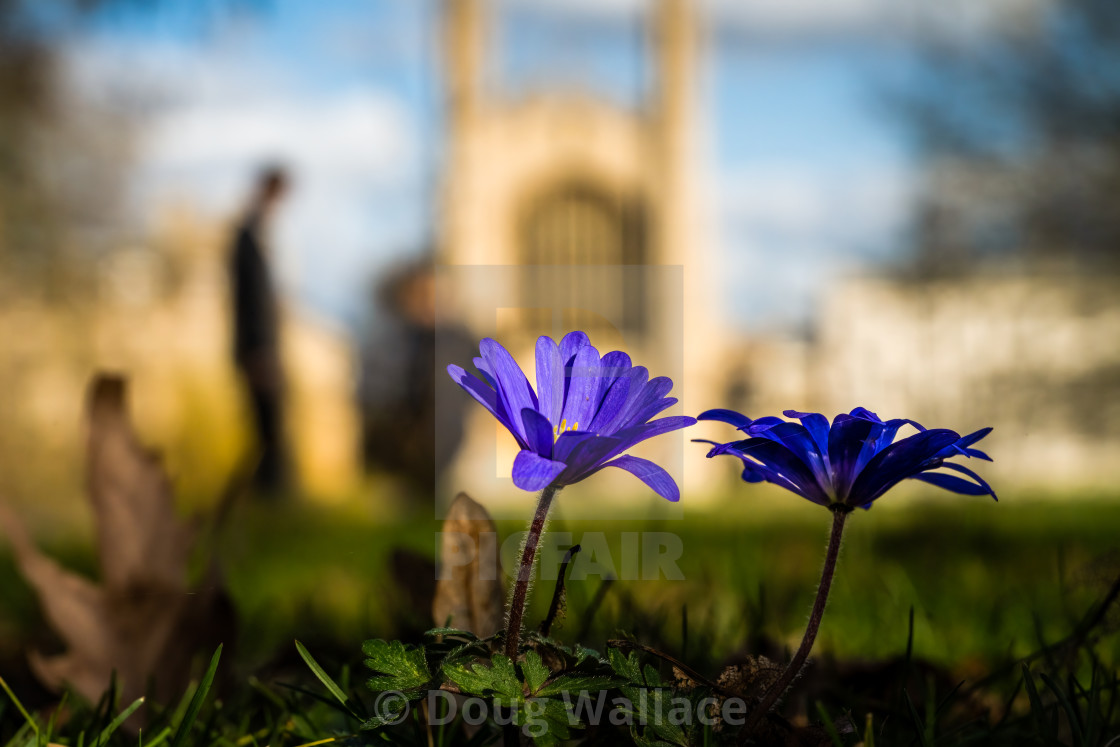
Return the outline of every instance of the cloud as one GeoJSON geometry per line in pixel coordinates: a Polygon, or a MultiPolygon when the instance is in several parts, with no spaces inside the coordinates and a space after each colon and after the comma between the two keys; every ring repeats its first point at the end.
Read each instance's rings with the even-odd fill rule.
{"type": "Polygon", "coordinates": [[[905,168],[880,166],[876,169],[854,174],[841,170],[811,169],[804,167],[761,166],[724,177],[720,182],[721,212],[726,222],[742,231],[801,240],[825,238],[839,246],[853,246],[871,238],[887,236],[901,227],[907,215],[914,188],[912,175],[905,168]]]}
{"type": "Polygon", "coordinates": [[[724,177],[719,186],[719,220],[721,227],[720,279],[737,315],[752,326],[801,324],[809,320],[814,304],[822,291],[841,275],[870,267],[895,253],[908,224],[915,187],[914,175],[902,168],[884,167],[857,176],[818,169],[766,166],[724,177]]]}
{"type": "Polygon", "coordinates": [[[353,318],[359,311],[368,272],[381,254],[407,248],[422,232],[422,182],[426,167],[417,113],[404,101],[384,88],[356,84],[340,89],[307,86],[283,62],[238,55],[237,49],[174,43],[123,43],[117,41],[73,46],[69,56],[72,85],[94,96],[123,98],[138,104],[144,121],[133,177],[136,206],[144,220],[156,216],[167,203],[185,201],[221,222],[233,217],[241,208],[255,173],[264,162],[280,162],[293,172],[294,187],[274,231],[279,275],[291,291],[337,317],[353,318]]]}
{"type": "MultiPolygon", "coordinates": [[[[695,6],[709,23],[719,26],[728,25],[757,36],[854,36],[902,34],[908,36],[936,33],[959,37],[977,38],[1011,24],[1021,24],[1052,4],[1053,0],[919,0],[685,0],[695,6]]],[[[532,7],[603,18],[632,18],[649,14],[659,0],[501,0],[508,7],[532,7]]]]}
{"type": "Polygon", "coordinates": [[[219,215],[237,210],[248,182],[261,163],[275,160],[290,167],[296,184],[277,225],[276,240],[281,278],[305,300],[329,304],[331,313],[353,318],[359,311],[365,278],[380,247],[382,252],[399,250],[408,240],[410,228],[401,221],[419,215],[420,187],[420,145],[409,114],[400,103],[382,93],[366,89],[325,96],[280,98],[237,104],[190,104],[164,114],[152,129],[148,181],[161,185],[165,194],[172,190],[188,194],[191,200],[219,215]]]}
{"type": "Polygon", "coordinates": [[[289,164],[298,171],[330,177],[341,188],[365,187],[386,188],[405,179],[417,169],[419,145],[408,114],[398,102],[375,90],[355,90],[327,96],[291,97],[277,95],[274,99],[214,104],[188,100],[156,117],[147,140],[146,159],[152,169],[167,172],[214,176],[273,158],[289,164]]]}
{"type": "Polygon", "coordinates": [[[654,6],[654,0],[499,0],[498,5],[513,8],[534,8],[563,11],[564,13],[605,18],[624,18],[638,16],[649,12],[654,6]]]}
{"type": "Polygon", "coordinates": [[[987,0],[980,2],[968,0],[805,0],[700,0],[705,13],[714,21],[731,23],[760,34],[787,35],[899,35],[903,38],[933,34],[978,38],[1031,18],[1051,4],[1052,0],[987,0]]]}

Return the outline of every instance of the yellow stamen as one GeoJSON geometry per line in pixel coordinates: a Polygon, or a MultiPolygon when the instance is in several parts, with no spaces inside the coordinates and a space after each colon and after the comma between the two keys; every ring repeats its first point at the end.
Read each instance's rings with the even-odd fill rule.
{"type": "Polygon", "coordinates": [[[568,425],[566,419],[562,419],[560,424],[554,428],[554,434],[557,436],[565,432],[578,430],[579,426],[578,422],[574,423],[570,428],[568,425]]]}

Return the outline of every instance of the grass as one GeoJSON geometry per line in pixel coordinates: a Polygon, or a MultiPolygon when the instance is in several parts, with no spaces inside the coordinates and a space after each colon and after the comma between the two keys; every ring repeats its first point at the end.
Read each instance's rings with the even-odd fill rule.
{"type": "MultiPolygon", "coordinates": [[[[978,501],[857,513],[851,520],[819,646],[839,656],[879,658],[901,650],[910,609],[915,608],[914,654],[940,663],[978,666],[1007,655],[1024,655],[1036,646],[1039,634],[1049,639],[1064,634],[1120,570],[1116,539],[1120,534],[1120,503],[1018,503],[1008,500],[998,506],[978,501]]],[[[549,529],[585,546],[572,569],[577,580],[570,584],[566,637],[587,626],[582,617],[607,573],[622,574],[633,551],[623,547],[625,532],[660,532],[679,536],[683,551],[678,562],[683,580],[622,580],[613,585],[587,634],[603,640],[621,627],[640,634],[651,626],[627,615],[645,610],[668,640],[679,628],[685,606],[693,631],[706,630],[714,650],[731,652],[763,634],[791,644],[799,635],[812,599],[828,527],[828,514],[807,503],[789,511],[732,521],[713,513],[690,515],[685,521],[593,522],[565,518],[562,506],[549,529]]],[[[435,521],[383,525],[330,511],[303,511],[246,518],[244,538],[237,549],[227,549],[229,582],[246,623],[268,620],[264,638],[277,643],[291,638],[297,620],[317,617],[323,633],[348,638],[399,633],[402,582],[393,578],[385,563],[394,546],[432,554],[435,521]]],[[[540,581],[546,591],[534,594],[532,620],[544,616],[552,581],[540,581]]],[[[503,538],[524,527],[505,521],[499,528],[503,538]]],[[[257,640],[262,640],[260,625],[252,624],[257,640]]],[[[1120,652],[1109,649],[1113,662],[1120,652]]]]}
{"type": "MultiPolygon", "coordinates": [[[[1119,573],[1120,502],[1104,497],[1078,501],[1038,501],[1011,495],[999,503],[948,496],[935,502],[885,501],[870,512],[857,512],[849,523],[837,577],[814,655],[819,661],[880,661],[903,656],[932,665],[955,680],[977,680],[990,670],[1069,634],[1119,573]]],[[[690,512],[685,520],[587,521],[561,503],[549,529],[585,546],[573,565],[565,618],[553,629],[559,638],[600,648],[622,631],[687,662],[710,677],[736,656],[762,650],[777,658],[796,645],[811,604],[830,518],[818,507],[774,495],[738,501],[733,508],[690,512]],[[605,575],[626,575],[636,565],[632,532],[679,536],[681,580],[620,579],[603,588],[605,575]]],[[[370,509],[350,504],[331,508],[302,505],[280,508],[246,505],[235,511],[218,548],[242,627],[233,665],[246,676],[277,654],[294,659],[293,637],[302,639],[328,671],[358,660],[360,641],[370,637],[414,639],[427,624],[423,600],[415,600],[417,568],[393,571],[392,551],[402,547],[418,558],[432,556],[438,523],[431,519],[387,521],[370,509]]],[[[0,548],[0,631],[8,642],[42,641],[41,622],[33,596],[16,574],[5,548],[0,548]]],[[[1076,673],[1085,684],[1120,665],[1120,636],[1111,635],[1095,643],[1096,664],[1083,660],[1076,673]]],[[[1032,686],[1059,706],[1076,710],[1077,690],[1072,684],[1033,679],[1032,686]]],[[[51,550],[73,567],[88,569],[93,565],[91,547],[65,541],[51,550]]],[[[527,619],[532,627],[545,615],[554,581],[538,581],[527,619]]],[[[837,712],[836,701],[806,704],[814,719],[837,712]]],[[[504,521],[498,527],[503,537],[524,527],[504,521]]],[[[913,714],[919,721],[927,717],[928,697],[913,714]]],[[[1103,628],[1116,629],[1116,611],[1103,628]]]]}
{"type": "MultiPolygon", "coordinates": [[[[836,581],[817,648],[845,658],[880,658],[900,651],[911,607],[914,611],[914,656],[965,668],[1032,651],[1041,635],[1048,639],[1063,635],[1120,571],[1120,501],[1046,502],[1006,499],[1001,503],[952,499],[892,509],[886,501],[870,512],[857,512],[849,523],[836,581]]],[[[686,647],[680,633],[683,607],[692,631],[704,631],[712,649],[732,653],[761,635],[795,645],[812,600],[829,523],[828,513],[808,503],[735,518],[713,511],[690,513],[684,521],[591,521],[566,517],[562,501],[548,531],[584,545],[573,566],[564,637],[588,627],[583,616],[607,574],[622,575],[641,567],[640,542],[626,533],[663,533],[680,538],[680,580],[623,579],[613,584],[586,635],[602,640],[621,629],[658,636],[686,647]]],[[[342,643],[402,634],[402,626],[428,624],[413,614],[406,598],[411,578],[394,579],[389,556],[398,547],[431,558],[439,525],[432,518],[382,522],[371,511],[298,505],[282,509],[252,505],[234,513],[218,551],[246,635],[238,649],[252,661],[299,636],[342,643]]],[[[0,547],[0,629],[9,637],[28,639],[41,623],[33,596],[18,576],[4,548],[0,547]]],[[[70,566],[92,573],[92,548],[74,542],[48,548],[70,566]]],[[[538,620],[545,614],[553,581],[540,580],[528,619],[538,620]]],[[[518,522],[502,522],[498,529],[503,538],[524,528],[518,522]]],[[[1113,646],[1101,652],[1112,661],[1120,660],[1120,651],[1113,646]]]]}

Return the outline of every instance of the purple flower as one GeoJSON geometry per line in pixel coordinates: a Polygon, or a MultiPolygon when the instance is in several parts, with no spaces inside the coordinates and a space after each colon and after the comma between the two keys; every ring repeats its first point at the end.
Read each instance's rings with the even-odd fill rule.
{"type": "Polygon", "coordinates": [[[991,460],[985,453],[971,447],[993,429],[985,428],[963,437],[950,429],[927,429],[912,420],[894,419],[884,422],[875,414],[861,407],[848,414],[838,414],[830,425],[824,415],[786,410],[784,416],[800,420],[800,424],[772,416],[753,420],[732,410],[716,409],[701,413],[699,420],[718,420],[735,426],[749,436],[744,440],[714,445],[707,456],[727,454],[740,458],[744,465],[742,479],[748,483],[769,482],[787,489],[817,504],[832,507],[866,508],[904,478],[917,479],[960,494],[996,496],[989,484],[969,468],[946,460],[960,456],[991,460]],[[899,429],[908,424],[919,432],[895,442],[899,429]],[[970,479],[932,470],[944,467],[970,479]]]}
{"type": "Polygon", "coordinates": [[[621,468],[636,476],[660,495],[671,501],[679,500],[679,489],[666,471],[649,460],[622,454],[630,447],[649,438],[695,424],[694,417],[668,417],[649,423],[650,419],[678,401],[665,395],[672,389],[672,381],[665,377],[649,379],[647,368],[632,365],[629,356],[616,350],[601,357],[584,332],[568,333],[559,344],[544,335],[536,341],[536,391],[507,350],[491,338],[480,342],[481,357],[473,360],[481,379],[452,364],[448,366],[448,374],[507,428],[522,448],[513,465],[513,481],[519,488],[532,491],[573,484],[608,466],[621,468]]]}

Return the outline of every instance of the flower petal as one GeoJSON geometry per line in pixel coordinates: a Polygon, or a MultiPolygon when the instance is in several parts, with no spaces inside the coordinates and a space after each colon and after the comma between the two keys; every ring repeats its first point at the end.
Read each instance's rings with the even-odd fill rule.
{"type": "Polygon", "coordinates": [[[601,376],[610,383],[612,383],[619,378],[627,375],[632,367],[632,363],[629,355],[621,351],[611,351],[602,357],[601,364],[601,376]]]}
{"type": "MultiPolygon", "coordinates": [[[[866,460],[860,459],[869,441],[883,429],[883,425],[868,418],[839,414],[834,419],[829,432],[828,451],[836,500],[844,503],[866,460]]],[[[873,442],[869,448],[874,449],[873,442]]]]}
{"type": "Polygon", "coordinates": [[[572,331],[565,335],[559,344],[559,348],[563,365],[566,367],[571,365],[574,358],[580,349],[591,344],[587,335],[581,331],[572,331]]]}
{"type": "Polygon", "coordinates": [[[815,503],[826,505],[832,502],[832,497],[823,491],[811,469],[802,461],[801,457],[777,441],[766,438],[756,437],[718,447],[709,452],[709,456],[721,453],[731,453],[752,459],[766,469],[766,479],[789,489],[815,503]]]}
{"type": "Polygon", "coordinates": [[[963,448],[968,447],[984,438],[991,433],[993,429],[990,427],[985,427],[963,437],[958,441],[956,445],[963,448]]]}
{"type": "Polygon", "coordinates": [[[566,400],[571,381],[568,372],[573,365],[575,357],[581,348],[590,345],[590,341],[587,335],[580,331],[573,331],[564,336],[559,344],[559,348],[561,356],[562,365],[565,370],[564,387],[564,396],[566,400]]]}
{"type": "MultiPolygon", "coordinates": [[[[612,391],[622,379],[627,379],[628,383],[625,390],[625,397],[616,413],[609,418],[605,416],[601,418],[597,415],[593,425],[596,432],[608,436],[628,424],[627,414],[632,406],[632,402],[639,397],[641,392],[648,382],[648,372],[646,368],[641,366],[633,366],[625,376],[616,381],[612,391]]],[[[620,389],[616,397],[624,391],[620,389]]],[[[612,407],[618,403],[612,403],[612,407]]]]}
{"type": "Polygon", "coordinates": [[[497,393],[476,377],[457,365],[451,364],[447,368],[448,373],[454,381],[477,401],[481,404],[503,425],[512,433],[522,447],[526,446],[520,434],[520,429],[514,428],[508,417],[503,404],[499,401],[497,393]]]}
{"type": "Polygon", "coordinates": [[[638,425],[646,423],[665,410],[677,404],[678,400],[673,397],[664,397],[649,404],[635,414],[632,420],[633,425],[638,425]]]}
{"type": "Polygon", "coordinates": [[[856,479],[845,502],[853,506],[863,506],[869,504],[900,481],[917,473],[940,466],[941,460],[938,455],[943,449],[957,441],[961,437],[956,432],[946,429],[931,429],[908,437],[887,447],[872,458],[856,479]]]}
{"type": "Polygon", "coordinates": [[[974,483],[955,476],[936,472],[925,472],[913,476],[913,479],[920,480],[944,489],[957,493],[969,495],[988,495],[990,491],[974,483]]]}
{"type": "Polygon", "coordinates": [[[784,416],[801,420],[800,426],[772,416],[752,420],[729,409],[703,412],[700,419],[721,420],[747,432],[753,438],[714,446],[708,453],[709,457],[726,454],[738,456],[744,465],[742,479],[748,482],[768,481],[826,506],[838,501],[850,506],[865,508],[900,480],[911,477],[963,493],[995,495],[991,487],[976,473],[947,459],[957,456],[987,458],[983,452],[968,447],[991,432],[986,428],[964,437],[948,429],[929,430],[915,421],[904,419],[881,420],[876,413],[858,406],[849,413],[837,414],[830,427],[823,415],[786,409],[784,416]],[[900,427],[910,424],[919,432],[894,443],[900,427]],[[956,471],[970,477],[973,482],[945,473],[925,474],[940,467],[956,471]]]}
{"type": "Polygon", "coordinates": [[[985,493],[991,495],[994,499],[999,501],[992,487],[978,474],[969,468],[953,462],[945,461],[942,465],[942,467],[956,471],[966,475],[970,477],[984,489],[985,493]]]}
{"type": "Polygon", "coordinates": [[[613,425],[616,431],[642,424],[662,410],[671,405],[658,406],[659,401],[672,389],[673,383],[668,377],[655,377],[644,384],[638,391],[632,385],[630,399],[616,418],[613,425]]]}
{"type": "Polygon", "coordinates": [[[643,366],[633,366],[629,374],[631,381],[631,393],[635,394],[641,391],[645,386],[649,380],[649,376],[648,369],[643,366]]]}
{"type": "Polygon", "coordinates": [[[786,421],[775,416],[764,416],[753,421],[751,425],[747,427],[747,432],[751,435],[764,437],[767,430],[776,426],[783,425],[786,421]]]}
{"type": "Polygon", "coordinates": [[[607,460],[621,452],[624,447],[620,447],[620,442],[617,438],[588,434],[588,438],[583,439],[574,445],[565,460],[567,468],[561,476],[561,484],[571,484],[584,479],[600,469],[607,460]]]}
{"type": "Polygon", "coordinates": [[[992,461],[990,457],[984,452],[980,450],[968,448],[973,444],[984,438],[992,431],[992,427],[986,427],[965,436],[946,450],[942,455],[946,458],[959,454],[972,458],[973,457],[982,459],[988,461],[992,461]]]}
{"type": "Polygon", "coordinates": [[[622,445],[619,449],[619,453],[637,444],[655,436],[694,425],[697,421],[690,416],[671,416],[635,426],[613,433],[613,437],[619,440],[622,445]]]}
{"type": "Polygon", "coordinates": [[[810,434],[823,458],[827,463],[828,451],[829,421],[823,414],[791,410],[787,410],[782,413],[787,417],[797,418],[810,434]]]}
{"type": "Polygon", "coordinates": [[[850,412],[850,416],[861,419],[868,420],[872,422],[882,424],[883,422],[877,414],[862,407],[856,407],[850,412]]]}
{"type": "Polygon", "coordinates": [[[751,483],[760,483],[766,481],[777,484],[786,489],[797,494],[801,493],[783,478],[750,459],[742,458],[742,462],[744,466],[741,474],[741,478],[744,482],[751,483]]]}
{"type": "Polygon", "coordinates": [[[496,417],[498,405],[496,392],[475,376],[456,364],[449,364],[446,369],[452,380],[466,391],[496,417]]]}
{"type": "Polygon", "coordinates": [[[482,376],[481,377],[490,387],[496,390],[498,385],[497,384],[485,361],[480,357],[473,358],[473,363],[482,376]]]}
{"type": "Polygon", "coordinates": [[[537,393],[539,410],[549,421],[553,427],[559,425],[563,407],[565,384],[565,371],[559,347],[550,337],[542,336],[537,340],[535,354],[537,393]]]}
{"type": "Polygon", "coordinates": [[[712,420],[726,423],[734,426],[740,430],[744,430],[753,422],[751,418],[737,412],[727,409],[708,409],[697,416],[697,420],[712,420]]]}
{"type": "MultiPolygon", "coordinates": [[[[537,409],[536,398],[524,374],[506,349],[493,339],[485,338],[480,345],[482,355],[491,373],[498,384],[498,398],[505,406],[506,411],[512,415],[511,420],[525,408],[537,409]]],[[[525,436],[520,418],[516,418],[516,422],[512,422],[519,433],[521,440],[525,442],[525,436]]]]}
{"type": "Polygon", "coordinates": [[[592,345],[581,347],[577,353],[568,374],[568,388],[563,409],[562,422],[566,421],[567,427],[578,429],[589,429],[599,404],[599,391],[601,383],[601,364],[598,352],[592,345]]]}
{"type": "Polygon", "coordinates": [[[595,413],[590,422],[585,424],[587,429],[597,433],[603,433],[603,425],[614,419],[629,398],[629,373],[632,367],[631,359],[626,353],[619,351],[611,351],[602,357],[600,369],[600,380],[595,413]],[[616,389],[615,384],[623,384],[616,389]]]}
{"type": "Polygon", "coordinates": [[[552,425],[544,415],[531,408],[524,408],[521,412],[522,423],[526,437],[526,443],[531,450],[543,457],[548,458],[553,456],[553,449],[554,437],[552,425]]]}
{"type": "Polygon", "coordinates": [[[832,484],[827,463],[827,452],[822,453],[816,441],[805,426],[797,423],[783,422],[767,429],[761,436],[784,444],[791,452],[800,457],[801,461],[811,470],[821,492],[827,494],[830,490],[832,484]]]}
{"type": "Polygon", "coordinates": [[[708,459],[720,455],[726,455],[738,457],[743,465],[741,477],[743,481],[750,483],[769,482],[821,505],[828,505],[821,499],[807,495],[796,485],[772,468],[752,459],[732,448],[733,444],[716,444],[707,454],[708,459]]]}
{"type": "Polygon", "coordinates": [[[529,491],[539,491],[551,484],[565,469],[565,465],[561,462],[553,461],[542,457],[530,450],[522,450],[515,459],[512,472],[513,482],[518,488],[529,491]]]}
{"type": "Polygon", "coordinates": [[[609,435],[613,432],[610,427],[624,407],[630,397],[631,377],[624,375],[615,380],[606,393],[589,429],[590,431],[604,435],[609,435]]]}
{"type": "Polygon", "coordinates": [[[637,477],[659,495],[672,502],[677,502],[680,498],[679,489],[672,477],[663,468],[648,460],[628,455],[624,455],[606,464],[603,467],[617,467],[625,470],[637,477]]]}

